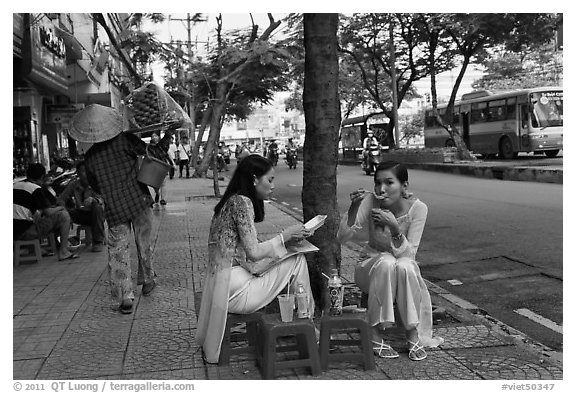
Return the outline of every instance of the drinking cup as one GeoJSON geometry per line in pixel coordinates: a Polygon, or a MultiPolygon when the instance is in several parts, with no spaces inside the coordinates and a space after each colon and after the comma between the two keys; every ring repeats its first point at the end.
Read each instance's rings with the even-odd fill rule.
{"type": "Polygon", "coordinates": [[[282,322],[291,322],[293,319],[293,315],[295,300],[294,294],[282,294],[277,296],[279,303],[280,313],[282,322]]]}

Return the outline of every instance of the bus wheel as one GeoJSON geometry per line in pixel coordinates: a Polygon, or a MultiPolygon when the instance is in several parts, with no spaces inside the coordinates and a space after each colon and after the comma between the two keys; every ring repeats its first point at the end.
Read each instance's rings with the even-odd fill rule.
{"type": "Polygon", "coordinates": [[[454,147],[456,146],[454,140],[452,139],[448,139],[445,144],[445,147],[454,147]]]}
{"type": "Polygon", "coordinates": [[[548,150],[544,152],[545,154],[548,158],[552,158],[556,156],[559,152],[559,148],[558,150],[548,150]]]}
{"type": "Polygon", "coordinates": [[[502,159],[512,159],[516,157],[518,152],[514,152],[512,142],[509,137],[505,137],[500,141],[499,150],[499,157],[502,159]]]}

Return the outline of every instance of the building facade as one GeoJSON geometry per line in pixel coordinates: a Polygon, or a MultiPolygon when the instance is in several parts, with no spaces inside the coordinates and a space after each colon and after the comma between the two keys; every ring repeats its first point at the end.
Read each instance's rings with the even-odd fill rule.
{"type": "MultiPolygon", "coordinates": [[[[120,85],[127,74],[109,42],[109,38],[90,14],[40,13],[13,13],[13,177],[24,176],[29,163],[41,162],[47,169],[59,157],[74,158],[88,147],[78,145],[67,136],[71,117],[86,105],[96,103],[117,108],[121,98],[120,85]]],[[[122,30],[121,14],[105,14],[118,33],[122,30]]]]}

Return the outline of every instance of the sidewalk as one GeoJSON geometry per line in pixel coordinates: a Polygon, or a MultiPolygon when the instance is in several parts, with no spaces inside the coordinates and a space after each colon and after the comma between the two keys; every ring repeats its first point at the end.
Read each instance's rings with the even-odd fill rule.
{"type": "MultiPolygon", "coordinates": [[[[158,286],[149,297],[141,297],[141,286],[136,291],[134,314],[124,315],[111,310],[109,287],[107,281],[107,254],[82,251],[79,259],[59,262],[53,257],[46,258],[40,263],[13,268],[13,379],[60,380],[64,379],[187,380],[262,379],[252,355],[233,356],[229,366],[204,365],[201,351],[194,341],[197,320],[194,293],[201,291],[207,259],[207,241],[210,221],[215,203],[211,179],[174,179],[167,182],[169,191],[167,207],[154,212],[154,245],[153,258],[158,276],[158,286]]],[[[524,343],[522,335],[489,318],[476,315],[471,311],[474,306],[429,283],[434,305],[441,307],[435,319],[435,335],[443,337],[446,342],[438,349],[428,350],[428,358],[420,362],[409,361],[398,331],[393,331],[392,345],[400,350],[400,358],[391,360],[376,358],[376,370],[364,371],[362,365],[351,363],[330,364],[329,370],[314,378],[305,369],[287,370],[279,373],[278,379],[316,379],[471,380],[556,380],[564,378],[562,360],[538,346],[524,343]]],[[[272,202],[266,205],[266,221],[257,224],[260,235],[265,238],[298,221],[272,202]]],[[[354,264],[358,258],[356,250],[343,246],[342,275],[351,281],[354,264]]],[[[132,244],[133,261],[137,260],[132,244]]]]}

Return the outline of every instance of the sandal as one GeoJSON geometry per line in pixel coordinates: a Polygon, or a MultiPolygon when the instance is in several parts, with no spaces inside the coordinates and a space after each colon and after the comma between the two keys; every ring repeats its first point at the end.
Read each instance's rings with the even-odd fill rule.
{"type": "Polygon", "coordinates": [[[377,346],[374,346],[373,349],[374,353],[381,358],[385,358],[389,359],[398,358],[399,354],[389,345],[384,342],[384,339],[379,342],[372,340],[372,343],[377,346]]]}
{"type": "Polygon", "coordinates": [[[408,357],[412,360],[415,361],[419,361],[423,360],[427,357],[427,353],[425,351],[423,346],[419,345],[419,340],[415,343],[414,343],[409,340],[407,340],[408,344],[412,346],[409,349],[408,357]],[[420,355],[417,354],[420,353],[420,355]]]}

